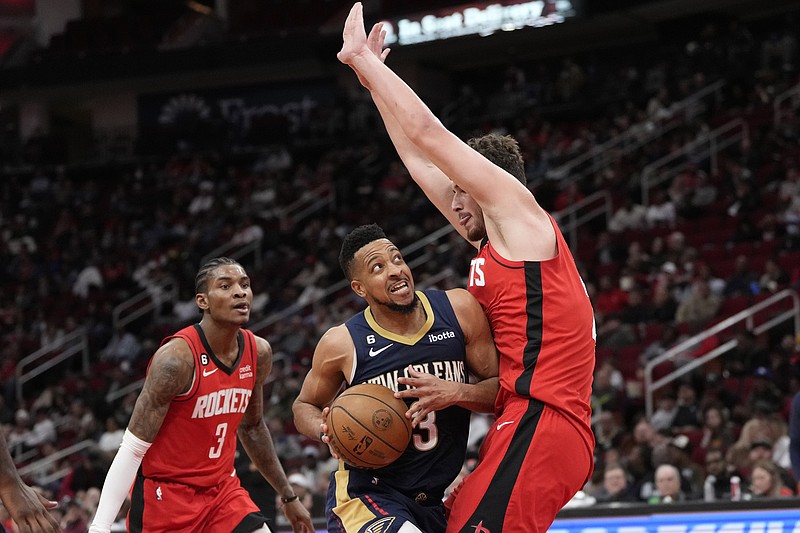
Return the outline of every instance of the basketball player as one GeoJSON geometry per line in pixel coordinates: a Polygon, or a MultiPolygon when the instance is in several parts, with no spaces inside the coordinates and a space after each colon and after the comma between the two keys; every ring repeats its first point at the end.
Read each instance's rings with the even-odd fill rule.
{"type": "Polygon", "coordinates": [[[415,291],[413,277],[400,252],[376,224],[355,228],[344,240],[340,254],[340,264],[354,292],[366,300],[368,307],[342,324],[327,331],[317,344],[312,364],[293,407],[296,427],[305,435],[329,442],[327,422],[328,406],[342,388],[363,383],[377,383],[394,390],[436,387],[441,395],[411,402],[407,413],[414,427],[410,443],[401,457],[389,466],[373,470],[352,468],[340,461],[339,469],[332,474],[326,507],[329,532],[440,533],[445,531],[444,491],[458,475],[464,461],[469,427],[470,410],[490,412],[498,390],[496,354],[487,321],[477,301],[464,289],[415,291]],[[467,382],[470,372],[481,381],[475,384],[467,382]]]}
{"type": "MultiPolygon", "coordinates": [[[[23,482],[18,473],[8,449],[4,438],[0,435],[0,500],[18,527],[18,531],[36,533],[53,533],[62,531],[57,521],[47,510],[58,506],[57,502],[47,500],[23,482]]],[[[0,523],[0,533],[5,533],[5,529],[0,523]]]]}
{"type": "Polygon", "coordinates": [[[272,351],[268,342],[241,327],[249,320],[253,295],[249,277],[241,265],[229,258],[215,258],[203,265],[196,276],[196,303],[203,314],[200,322],[181,330],[164,340],[150,362],[146,378],[121,444],[107,475],[90,532],[108,532],[129,490],[132,502],[126,523],[130,532],[240,533],[269,532],[266,522],[235,474],[234,463],[237,435],[254,464],[282,498],[285,513],[295,532],[314,532],[309,513],[293,492],[276,454],[264,420],[262,386],[271,369],[272,351]]]}
{"type": "Polygon", "coordinates": [[[354,69],[362,83],[370,90],[395,146],[411,174],[429,198],[478,251],[469,271],[469,291],[477,297],[488,317],[500,357],[500,389],[496,407],[497,421],[483,443],[480,463],[449,502],[448,533],[546,532],[561,507],[584,485],[592,472],[594,440],[590,425],[589,402],[594,364],[595,334],[592,307],[574,260],[554,220],[538,203],[525,184],[524,165],[516,141],[509,137],[492,134],[464,143],[445,128],[419,98],[397,75],[384,65],[383,34],[379,24],[366,37],[361,3],[355,4],[346,22],[339,59],[354,69]]]}

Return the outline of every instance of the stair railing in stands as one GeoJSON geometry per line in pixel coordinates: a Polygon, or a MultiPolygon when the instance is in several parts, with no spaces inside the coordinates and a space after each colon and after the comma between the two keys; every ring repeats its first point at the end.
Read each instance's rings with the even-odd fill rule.
{"type": "Polygon", "coordinates": [[[125,326],[137,319],[151,312],[158,313],[164,303],[170,301],[174,301],[177,297],[178,289],[175,281],[170,277],[161,281],[158,285],[154,285],[152,289],[144,290],[138,293],[114,307],[112,311],[112,323],[114,328],[120,328],[125,326]]]}
{"type": "MultiPolygon", "coordinates": [[[[51,465],[80,452],[87,449],[93,449],[97,447],[97,442],[93,439],[87,439],[63,449],[57,451],[41,459],[35,461],[18,469],[19,475],[23,478],[30,477],[34,478],[37,484],[46,485],[64,477],[71,471],[71,467],[63,468],[46,476],[40,476],[39,474],[47,469],[51,465]]],[[[70,461],[71,464],[75,464],[75,461],[70,461]]]]}
{"type": "Polygon", "coordinates": [[[738,142],[747,142],[749,138],[749,126],[743,119],[735,119],[705,134],[700,135],[697,139],[689,143],[667,155],[649,164],[642,169],[641,181],[642,193],[642,205],[649,205],[650,189],[672,178],[689,166],[689,155],[696,160],[710,160],[712,173],[717,171],[717,155],[726,148],[738,142]]]}
{"type": "Polygon", "coordinates": [[[708,362],[727,353],[736,347],[738,343],[735,339],[731,339],[708,352],[697,357],[654,381],[654,369],[660,364],[674,360],[679,354],[698,347],[703,341],[725,330],[735,327],[743,328],[757,335],[769,330],[791,319],[793,323],[795,338],[800,334],[800,299],[796,291],[785,289],[748,308],[741,311],[725,319],[704,331],[681,342],[647,363],[644,369],[644,387],[646,415],[649,419],[654,410],[654,392],[660,389],[708,362]],[[757,323],[756,314],[774,308],[776,312],[761,323],[757,323]],[[785,309],[786,300],[790,300],[791,309],[785,309]]]}
{"type": "Polygon", "coordinates": [[[657,126],[650,120],[635,124],[623,132],[577,156],[565,163],[547,172],[547,179],[558,180],[562,187],[604,168],[611,159],[627,154],[649,143],[662,137],[667,133],[697,115],[703,108],[698,104],[702,99],[712,94],[718,95],[725,83],[724,79],[711,84],[682,100],[671,105],[669,109],[670,116],[667,122],[657,126]],[[684,120],[675,120],[680,116],[684,120]]]}
{"type": "Polygon", "coordinates": [[[201,258],[198,267],[205,264],[208,260],[218,257],[228,257],[235,260],[239,260],[249,253],[253,253],[253,267],[258,270],[261,269],[263,256],[262,251],[262,239],[258,239],[243,245],[237,242],[229,241],[222,245],[214,249],[201,258]]]}
{"type": "Polygon", "coordinates": [[[790,101],[788,108],[790,110],[795,110],[800,104],[800,82],[796,85],[788,89],[779,95],[776,96],[773,103],[773,117],[774,125],[778,126],[782,119],[782,113],[785,101],[790,101]]]}
{"type": "Polygon", "coordinates": [[[79,328],[67,334],[63,337],[42,347],[21,359],[18,363],[15,370],[16,378],[16,392],[18,401],[22,402],[25,384],[55,366],[75,356],[80,356],[83,375],[88,375],[89,367],[89,347],[87,333],[84,328],[79,328]],[[29,370],[25,368],[33,366],[29,370]]]}
{"type": "Polygon", "coordinates": [[[574,255],[578,244],[578,233],[577,231],[580,226],[601,215],[605,217],[606,227],[613,211],[612,199],[610,193],[606,190],[601,190],[592,194],[562,210],[552,214],[553,218],[558,222],[560,230],[567,239],[574,255]]]}

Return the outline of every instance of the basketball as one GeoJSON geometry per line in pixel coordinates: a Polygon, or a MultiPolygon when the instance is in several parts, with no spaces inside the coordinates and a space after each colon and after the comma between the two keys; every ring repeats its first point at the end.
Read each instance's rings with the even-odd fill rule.
{"type": "Polygon", "coordinates": [[[328,416],[328,435],[332,448],[341,459],[351,466],[364,469],[375,469],[389,465],[401,456],[409,442],[412,430],[411,421],[404,416],[407,408],[403,400],[393,397],[393,391],[381,385],[373,384],[361,384],[350,387],[337,397],[331,406],[328,416]]]}

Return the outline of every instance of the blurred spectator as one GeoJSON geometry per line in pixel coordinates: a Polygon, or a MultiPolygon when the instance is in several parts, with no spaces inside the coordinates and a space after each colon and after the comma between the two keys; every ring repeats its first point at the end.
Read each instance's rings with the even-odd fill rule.
{"type": "Polygon", "coordinates": [[[603,481],[601,487],[594,493],[597,503],[628,502],[633,502],[638,501],[632,491],[632,480],[630,475],[622,465],[618,463],[606,465],[603,475],[603,481]]]}
{"type": "Polygon", "coordinates": [[[656,408],[650,418],[650,423],[655,431],[661,431],[668,430],[672,425],[678,410],[677,397],[674,391],[668,390],[661,394],[658,399],[656,404],[656,408]]]}
{"type": "Polygon", "coordinates": [[[637,327],[643,317],[635,311],[639,310],[642,314],[647,312],[642,301],[641,292],[637,290],[632,290],[623,308],[619,312],[606,315],[598,315],[596,327],[598,344],[610,348],[615,349],[630,345],[636,341],[638,331],[637,327]]]}
{"type": "Polygon", "coordinates": [[[701,428],[702,436],[699,444],[701,448],[706,450],[706,453],[712,449],[721,450],[725,450],[735,442],[735,437],[733,428],[728,419],[727,410],[721,405],[714,403],[710,403],[702,410],[702,426],[701,428]]]}
{"type": "Polygon", "coordinates": [[[134,364],[142,354],[142,346],[137,336],[123,326],[117,326],[111,338],[108,343],[100,352],[100,358],[118,365],[124,363],[130,365],[134,364]]]}
{"type": "Polygon", "coordinates": [[[116,416],[112,415],[107,417],[105,421],[105,429],[99,436],[97,447],[102,457],[109,466],[122,442],[125,430],[124,424],[120,423],[116,416]]]}
{"type": "Polygon", "coordinates": [[[108,468],[109,463],[105,462],[93,449],[88,451],[80,453],[72,457],[70,462],[69,471],[65,477],[61,480],[59,491],[59,496],[71,498],[75,498],[92,488],[98,489],[102,487],[108,468]]]}
{"type": "Polygon", "coordinates": [[[770,368],[766,366],[758,366],[754,371],[752,377],[752,382],[749,394],[745,400],[746,405],[754,412],[758,410],[769,412],[777,412],[783,407],[784,396],[782,392],[775,383],[773,374],[770,368]]]}
{"type": "Polygon", "coordinates": [[[769,364],[767,351],[760,339],[755,336],[752,332],[746,329],[740,329],[735,332],[736,346],[733,350],[729,351],[723,361],[725,369],[730,375],[739,377],[750,376],[759,367],[765,367],[769,364]]]}
{"type": "Polygon", "coordinates": [[[705,471],[703,467],[695,462],[692,458],[693,450],[693,445],[689,437],[683,434],[678,434],[670,440],[668,459],[670,463],[678,468],[681,476],[681,485],[683,491],[689,499],[696,499],[701,497],[705,471]]]}
{"type": "Polygon", "coordinates": [[[774,259],[770,258],[765,262],[764,271],[759,280],[759,286],[761,291],[774,293],[788,286],[790,280],[789,276],[779,265],[774,259]]]}
{"type": "Polygon", "coordinates": [[[648,503],[653,504],[666,504],[678,502],[682,502],[688,499],[681,489],[681,478],[679,470],[674,465],[668,464],[660,464],[655,471],[655,486],[656,490],[655,494],[648,499],[648,503]]]}
{"type": "Polygon", "coordinates": [[[765,498],[790,497],[794,495],[794,492],[784,484],[778,471],[778,467],[772,461],[765,459],[761,459],[754,462],[750,476],[750,492],[754,498],[765,498]]]}
{"type": "Polygon", "coordinates": [[[734,272],[726,281],[724,292],[725,297],[736,296],[751,295],[757,293],[758,277],[755,272],[752,271],[748,257],[743,255],[736,256],[734,272]]]}
{"type": "Polygon", "coordinates": [[[723,500],[730,500],[731,494],[731,489],[730,478],[735,475],[741,477],[739,473],[734,471],[727,462],[724,451],[718,448],[711,448],[707,450],[705,458],[706,475],[704,482],[704,501],[723,500]]]}
{"type": "Polygon", "coordinates": [[[695,281],[692,285],[691,293],[684,300],[680,302],[676,311],[675,320],[679,323],[686,323],[693,322],[702,324],[714,317],[719,309],[721,302],[720,298],[711,291],[708,283],[704,281],[695,281]]]}
{"type": "Polygon", "coordinates": [[[81,506],[79,502],[71,498],[61,502],[61,507],[63,514],[60,523],[63,533],[86,533],[88,526],[89,516],[86,510],[81,506]]]}
{"type": "Polygon", "coordinates": [[[674,320],[677,310],[677,304],[669,287],[665,284],[656,284],[653,289],[650,306],[650,318],[657,323],[667,323],[667,328],[672,327],[668,324],[674,320]]]}
{"type": "Polygon", "coordinates": [[[676,210],[674,204],[669,198],[667,192],[662,189],[657,189],[654,193],[652,200],[646,211],[645,218],[649,227],[664,227],[671,228],[675,226],[676,218],[676,210]]]}
{"type": "Polygon", "coordinates": [[[686,335],[680,334],[678,328],[671,324],[667,324],[663,329],[659,338],[654,340],[645,347],[640,357],[640,361],[644,364],[654,359],[687,338],[686,335]]]}
{"type": "Polygon", "coordinates": [[[86,300],[93,289],[98,290],[104,288],[104,282],[102,274],[99,268],[100,261],[99,256],[96,256],[91,263],[87,262],[83,269],[78,274],[72,288],[72,293],[86,300]]]}
{"type": "Polygon", "coordinates": [[[36,447],[46,443],[56,443],[57,435],[55,423],[51,417],[50,410],[46,407],[38,407],[35,412],[35,420],[33,424],[31,433],[28,437],[26,444],[29,447],[36,447]]]}
{"type": "Polygon", "coordinates": [[[20,408],[15,412],[14,419],[14,424],[11,428],[6,437],[8,448],[13,458],[33,448],[29,443],[32,437],[32,423],[31,418],[27,410],[20,408]]]}
{"type": "Polygon", "coordinates": [[[627,301],[628,295],[624,290],[620,288],[614,277],[607,275],[600,276],[598,291],[595,298],[594,305],[595,310],[605,316],[613,315],[621,310],[627,301]]]}
{"type": "Polygon", "coordinates": [[[597,420],[594,429],[596,444],[601,450],[605,451],[618,448],[625,437],[625,429],[619,419],[619,413],[607,410],[602,410],[597,413],[597,420]]]}
{"type": "Polygon", "coordinates": [[[614,213],[608,223],[608,230],[613,233],[619,233],[631,230],[641,230],[644,226],[647,210],[644,206],[634,202],[630,196],[624,195],[620,206],[614,213]]]}
{"type": "Polygon", "coordinates": [[[671,428],[674,433],[687,433],[699,429],[701,424],[696,389],[689,383],[684,382],[678,385],[677,396],[677,409],[674,417],[672,421],[671,428]]]}

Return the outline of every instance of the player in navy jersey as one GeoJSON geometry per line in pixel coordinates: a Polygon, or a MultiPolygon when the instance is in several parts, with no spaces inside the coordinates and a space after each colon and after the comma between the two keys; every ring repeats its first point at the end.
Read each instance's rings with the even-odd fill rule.
{"type": "Polygon", "coordinates": [[[459,473],[464,460],[469,429],[470,410],[491,412],[497,392],[497,358],[487,321],[478,303],[467,291],[460,289],[415,291],[413,277],[398,249],[375,224],[356,228],[345,238],[340,255],[340,263],[353,291],[366,300],[368,307],[343,324],[329,329],[317,344],[312,365],[294,406],[295,424],[303,434],[326,441],[328,406],[343,387],[364,383],[377,383],[392,389],[410,405],[407,414],[414,428],[410,443],[401,457],[389,466],[373,470],[354,469],[340,461],[339,469],[332,474],[327,503],[328,531],[337,533],[406,532],[442,533],[445,528],[443,493],[459,473]],[[441,392],[417,400],[420,391],[430,388],[441,392]],[[470,384],[470,375],[481,381],[470,384]]]}
{"type": "Polygon", "coordinates": [[[594,441],[589,402],[595,358],[595,331],[591,303],[572,256],[554,219],[542,208],[526,185],[524,163],[515,139],[492,133],[465,143],[445,128],[414,92],[383,63],[388,51],[383,50],[384,33],[379,23],[366,35],[361,3],[354,4],[343,30],[343,46],[337,57],[355,71],[362,84],[369,89],[395,147],[414,180],[465,239],[479,251],[470,264],[469,289],[482,306],[490,322],[499,357],[500,390],[496,406],[497,422],[483,442],[479,464],[448,502],[448,533],[515,533],[546,532],[558,512],[586,482],[592,473],[594,441]]]}
{"type": "Polygon", "coordinates": [[[264,519],[235,474],[234,465],[237,435],[254,464],[282,498],[285,513],[295,532],[314,532],[314,527],[309,513],[293,492],[276,454],[264,420],[262,386],[271,369],[272,351],[268,342],[242,327],[249,319],[253,295],[248,275],[240,264],[228,258],[215,258],[203,265],[196,276],[196,303],[202,313],[201,321],[165,339],[150,361],[143,389],[138,398],[122,443],[107,474],[97,511],[89,531],[93,533],[107,533],[129,491],[131,503],[128,519],[128,531],[136,533],[230,533],[271,532],[264,519]]]}
{"type": "MultiPolygon", "coordinates": [[[[53,533],[62,531],[58,523],[48,510],[57,507],[58,503],[46,499],[24,483],[17,471],[4,438],[0,435],[0,500],[18,527],[18,531],[28,531],[32,533],[53,533]]],[[[0,533],[5,533],[4,527],[0,523],[0,533]]]]}

